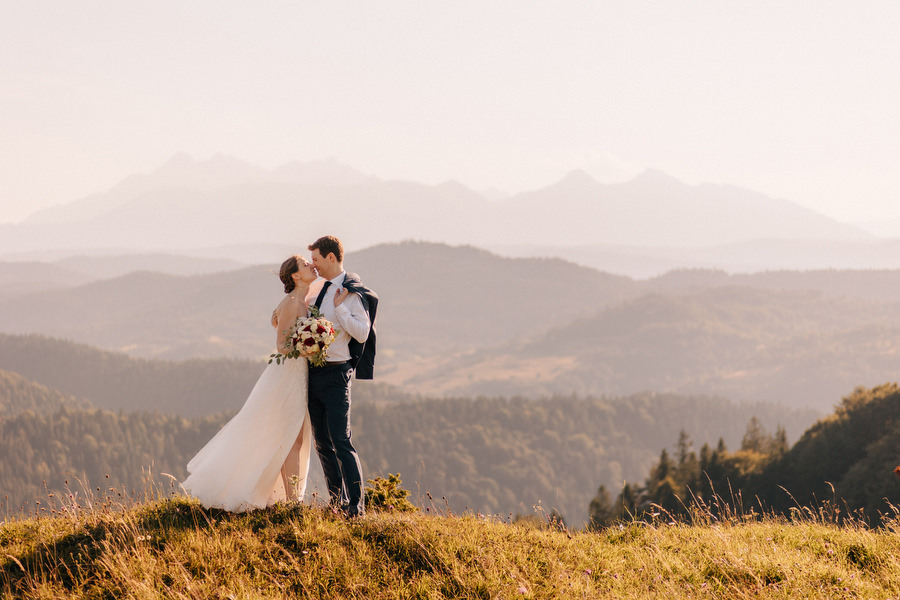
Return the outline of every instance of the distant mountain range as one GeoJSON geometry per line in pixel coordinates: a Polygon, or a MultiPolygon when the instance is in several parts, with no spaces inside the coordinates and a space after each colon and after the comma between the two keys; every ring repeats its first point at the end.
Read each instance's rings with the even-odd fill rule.
{"type": "Polygon", "coordinates": [[[652,168],[623,184],[601,184],[582,171],[575,171],[556,184],[544,189],[517,195],[498,204],[510,227],[519,235],[506,237],[506,243],[520,243],[554,239],[550,244],[571,246],[605,244],[663,247],[697,247],[769,238],[780,239],[809,239],[858,240],[872,237],[861,230],[841,223],[787,201],[774,199],[739,187],[706,184],[697,186],[689,185],[652,168]]]}
{"type": "Polygon", "coordinates": [[[262,183],[290,183],[303,185],[342,186],[378,182],[375,177],[364,175],[334,159],[306,162],[292,162],[270,171],[227,156],[217,155],[207,161],[196,161],[184,153],[175,156],[153,173],[128,176],[108,191],[91,195],[70,203],[40,210],[23,221],[27,225],[86,222],[124,206],[143,195],[158,189],[187,188],[201,191],[214,190],[236,185],[262,183]]]}
{"type": "Polygon", "coordinates": [[[223,156],[200,162],[180,154],[151,174],[131,176],[107,191],[37,213],[18,225],[0,225],[0,254],[66,249],[111,248],[161,252],[182,251],[237,244],[271,243],[304,245],[325,232],[337,234],[353,248],[409,239],[491,247],[540,245],[555,248],[604,245],[693,248],[763,239],[859,241],[871,239],[871,235],[784,200],[779,200],[737,187],[718,185],[688,185],[653,169],[624,184],[601,184],[582,171],[575,171],[553,186],[494,201],[454,181],[434,186],[409,182],[386,181],[362,174],[334,160],[291,164],[269,171],[223,156]]]}

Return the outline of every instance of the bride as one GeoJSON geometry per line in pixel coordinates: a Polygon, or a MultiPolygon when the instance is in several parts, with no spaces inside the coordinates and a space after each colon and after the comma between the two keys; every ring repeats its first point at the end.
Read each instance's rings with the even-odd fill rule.
{"type": "MultiPolygon", "coordinates": [[[[185,491],[199,499],[204,506],[239,512],[265,507],[282,500],[301,501],[306,487],[312,438],[307,405],[307,359],[302,358],[270,362],[258,380],[242,408],[194,457],[186,466],[190,476],[181,484],[185,491]]],[[[273,313],[271,322],[276,331],[276,349],[285,354],[286,334],[297,318],[307,316],[306,294],[317,276],[312,264],[298,254],[286,260],[280,267],[280,279],[284,284],[285,296],[273,313]]]]}

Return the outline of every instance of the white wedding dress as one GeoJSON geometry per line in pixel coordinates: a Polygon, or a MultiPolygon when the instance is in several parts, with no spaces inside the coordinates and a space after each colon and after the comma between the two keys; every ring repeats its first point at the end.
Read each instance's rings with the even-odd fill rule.
{"type": "Polygon", "coordinates": [[[268,506],[289,499],[302,499],[307,484],[312,436],[307,404],[308,365],[304,358],[269,363],[258,380],[242,408],[196,455],[187,465],[189,477],[181,484],[185,491],[198,499],[207,508],[218,508],[233,512],[243,512],[268,506]],[[291,474],[284,468],[286,460],[290,457],[295,473],[291,474]]]}

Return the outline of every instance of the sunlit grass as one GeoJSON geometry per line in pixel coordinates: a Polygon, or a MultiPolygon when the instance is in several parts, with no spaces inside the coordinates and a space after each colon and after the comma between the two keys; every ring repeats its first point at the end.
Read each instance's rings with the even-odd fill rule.
{"type": "Polygon", "coordinates": [[[404,512],[395,508],[400,478],[379,482],[388,499],[361,519],[347,520],[314,500],[312,505],[284,504],[242,515],[207,509],[184,497],[147,497],[128,502],[111,490],[99,502],[90,494],[49,498],[43,515],[0,523],[0,593],[5,597],[52,598],[759,598],[900,598],[900,520],[890,518],[880,530],[866,527],[862,521],[841,519],[832,508],[799,509],[788,519],[733,510],[721,504],[714,508],[695,506],[687,523],[674,522],[662,511],[650,523],[638,521],[614,525],[599,532],[571,531],[549,524],[542,512],[525,519],[443,513],[436,505],[419,512],[404,512]]]}

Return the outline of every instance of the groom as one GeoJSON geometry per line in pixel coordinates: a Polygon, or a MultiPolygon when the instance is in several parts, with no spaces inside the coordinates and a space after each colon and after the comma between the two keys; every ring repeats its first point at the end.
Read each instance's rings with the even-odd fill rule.
{"type": "Polygon", "coordinates": [[[361,283],[359,277],[343,270],[344,251],[340,240],[332,235],[320,238],[308,247],[312,254],[312,262],[320,277],[326,280],[314,303],[324,317],[333,323],[336,335],[327,352],[327,363],[321,367],[309,366],[309,414],[316,444],[332,503],[340,508],[347,516],[356,517],[364,514],[364,495],[360,459],[351,441],[350,420],[350,400],[351,377],[355,369],[357,379],[372,379],[375,349],[375,330],[373,325],[378,301],[377,295],[361,283]]]}

